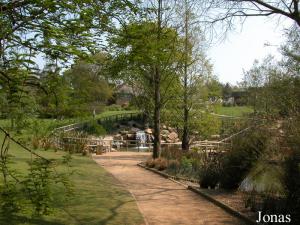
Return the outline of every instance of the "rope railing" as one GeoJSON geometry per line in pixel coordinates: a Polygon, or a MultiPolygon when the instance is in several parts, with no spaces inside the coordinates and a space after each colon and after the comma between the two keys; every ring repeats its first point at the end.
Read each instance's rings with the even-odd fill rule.
{"type": "Polygon", "coordinates": [[[251,127],[248,127],[236,133],[232,134],[232,135],[221,140],[220,142],[225,142],[232,139],[232,138],[241,134],[252,128],[254,126],[249,126],[251,127]]]}

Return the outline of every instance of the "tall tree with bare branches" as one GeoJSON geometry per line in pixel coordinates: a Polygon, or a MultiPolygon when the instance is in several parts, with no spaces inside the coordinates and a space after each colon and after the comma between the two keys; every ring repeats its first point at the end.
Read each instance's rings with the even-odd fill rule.
{"type": "Polygon", "coordinates": [[[299,28],[300,26],[300,21],[299,0],[236,0],[209,0],[207,1],[202,1],[198,4],[202,4],[204,11],[204,16],[208,19],[206,20],[213,23],[218,22],[226,22],[232,25],[234,18],[244,19],[248,17],[258,17],[275,16],[279,16],[290,19],[295,22],[299,28]]]}

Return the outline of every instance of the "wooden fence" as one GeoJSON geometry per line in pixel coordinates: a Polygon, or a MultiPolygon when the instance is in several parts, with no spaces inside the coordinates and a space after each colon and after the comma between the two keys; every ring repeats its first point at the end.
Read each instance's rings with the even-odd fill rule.
{"type": "Polygon", "coordinates": [[[100,138],[86,138],[68,137],[61,137],[56,143],[58,148],[63,149],[67,149],[75,152],[77,147],[80,147],[79,152],[87,151],[91,152],[95,152],[99,151],[104,152],[110,152],[112,149],[112,140],[100,138]]]}
{"type": "MultiPolygon", "coordinates": [[[[76,146],[81,146],[83,151],[84,149],[90,152],[97,152],[97,150],[104,152],[109,152],[113,150],[124,151],[130,151],[134,150],[139,151],[152,151],[153,147],[153,142],[142,143],[138,140],[114,140],[110,138],[109,139],[104,137],[100,138],[87,138],[67,137],[62,137],[57,139],[55,143],[56,143],[57,147],[61,149],[66,149],[66,148],[75,150],[76,146]]],[[[176,143],[161,143],[162,149],[166,149],[174,147],[179,148],[181,147],[181,141],[176,143]]]]}

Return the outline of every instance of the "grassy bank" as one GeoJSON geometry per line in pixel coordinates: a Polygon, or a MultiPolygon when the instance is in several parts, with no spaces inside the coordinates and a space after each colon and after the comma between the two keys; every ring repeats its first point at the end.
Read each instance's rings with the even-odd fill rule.
{"type": "MultiPolygon", "coordinates": [[[[6,224],[8,220],[10,224],[14,224],[31,225],[35,224],[46,225],[65,225],[85,224],[90,225],[109,224],[113,225],[126,224],[141,224],[143,221],[142,217],[131,194],[111,175],[93,161],[90,157],[78,155],[73,155],[70,168],[73,172],[70,179],[74,187],[74,195],[66,201],[64,197],[65,193],[63,188],[56,188],[53,193],[54,198],[51,204],[54,209],[51,214],[40,218],[36,218],[32,217],[32,210],[29,206],[22,208],[21,212],[14,218],[6,218],[2,215],[0,219],[0,224],[6,224]]],[[[10,164],[10,168],[16,171],[20,177],[25,175],[28,168],[27,162],[31,157],[30,153],[23,150],[18,146],[12,143],[10,153],[12,156],[12,164],[10,164]]],[[[37,150],[38,153],[47,158],[61,160],[66,153],[61,151],[55,152],[51,150],[45,151],[37,150]]],[[[58,172],[65,172],[67,167],[62,165],[57,168],[58,172]]],[[[0,140],[3,140],[3,136],[1,133],[0,140]]],[[[0,178],[0,184],[2,183],[0,178]]]]}
{"type": "MultiPolygon", "coordinates": [[[[26,119],[22,122],[21,127],[17,132],[11,130],[10,133],[26,142],[30,143],[33,135],[38,136],[45,136],[50,133],[56,128],[71,124],[91,121],[94,119],[91,117],[82,117],[78,118],[55,119],[53,119],[30,118],[26,119]]],[[[118,111],[105,111],[97,115],[96,114],[96,119],[99,119],[112,116],[123,115],[140,112],[136,110],[120,110],[118,111]]],[[[10,130],[11,122],[7,119],[2,119],[0,122],[0,126],[8,131],[10,130]]]]}
{"type": "MultiPolygon", "coordinates": [[[[53,128],[62,126],[74,123],[77,123],[90,120],[92,119],[92,115],[91,117],[80,117],[76,118],[56,119],[49,119],[33,118],[29,118],[24,120],[23,123],[26,124],[26,123],[31,124],[35,121],[44,125],[45,126],[49,127],[53,127],[53,128]]],[[[111,116],[127,114],[136,113],[140,112],[137,110],[121,110],[119,111],[105,111],[101,113],[96,115],[97,120],[98,119],[107,117],[111,116]]],[[[6,119],[0,119],[0,126],[5,127],[9,127],[10,125],[10,120],[6,119]]]]}
{"type": "Polygon", "coordinates": [[[246,114],[252,113],[253,111],[254,110],[250,107],[246,106],[236,106],[228,107],[220,106],[216,106],[215,109],[215,113],[218,114],[222,115],[231,116],[237,117],[242,116],[246,114]]]}

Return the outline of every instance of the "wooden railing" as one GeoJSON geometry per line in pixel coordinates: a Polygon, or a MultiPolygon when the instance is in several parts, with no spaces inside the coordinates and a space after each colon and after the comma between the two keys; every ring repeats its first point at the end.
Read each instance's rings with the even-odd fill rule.
{"type": "Polygon", "coordinates": [[[193,147],[200,148],[201,150],[207,153],[218,153],[223,151],[227,148],[230,147],[230,144],[222,141],[210,141],[204,140],[206,141],[200,141],[192,142],[194,143],[190,146],[193,147]]]}
{"type": "Polygon", "coordinates": [[[75,149],[75,146],[80,145],[83,147],[82,151],[87,150],[90,152],[95,152],[98,150],[108,152],[112,150],[112,140],[103,138],[86,138],[68,137],[61,137],[57,143],[59,148],[64,149],[67,145],[68,147],[73,146],[75,149]]]}
{"type": "MultiPolygon", "coordinates": [[[[83,145],[91,152],[95,152],[97,150],[102,150],[105,152],[109,152],[113,149],[115,149],[121,151],[129,151],[134,149],[138,151],[144,150],[147,151],[151,151],[153,148],[153,142],[149,142],[143,143],[142,144],[140,140],[118,140],[106,139],[105,137],[99,138],[88,138],[68,137],[62,137],[56,141],[58,147],[62,149],[66,147],[67,146],[74,146],[82,144],[83,145]]],[[[161,145],[163,149],[167,149],[173,147],[177,147],[178,149],[181,145],[181,141],[177,143],[161,143],[161,145]]]]}
{"type": "MultiPolygon", "coordinates": [[[[116,147],[116,149],[123,149],[127,151],[131,148],[131,149],[134,148],[138,150],[138,151],[144,148],[145,150],[145,148],[150,151],[151,149],[152,151],[154,143],[152,142],[141,143],[139,140],[114,140],[112,144],[113,144],[114,147],[116,147]]],[[[176,146],[177,147],[181,146],[181,142],[176,142],[178,143],[161,143],[161,146],[164,148],[168,148],[176,146]]]]}
{"type": "Polygon", "coordinates": [[[65,126],[59,127],[54,129],[53,132],[63,132],[63,133],[78,129],[80,129],[83,125],[83,123],[73,123],[75,124],[70,124],[65,126]]]}

